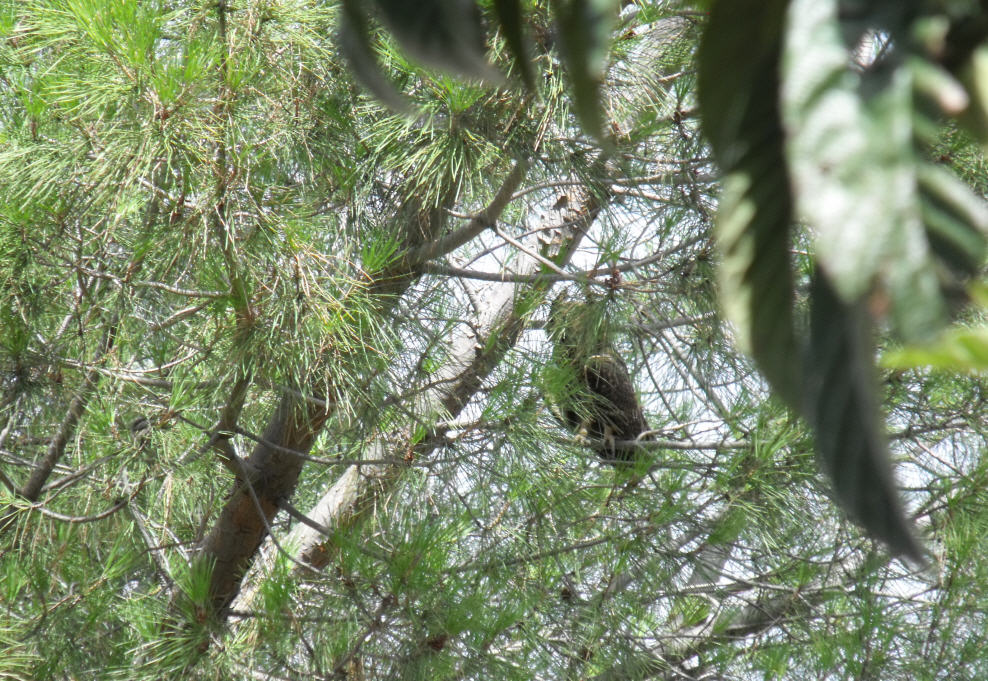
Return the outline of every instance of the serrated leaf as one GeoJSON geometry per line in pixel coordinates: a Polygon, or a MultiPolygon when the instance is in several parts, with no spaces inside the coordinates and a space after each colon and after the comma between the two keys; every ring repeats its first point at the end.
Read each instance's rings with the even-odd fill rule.
{"type": "Polygon", "coordinates": [[[721,301],[726,314],[737,329],[739,345],[753,356],[775,391],[792,404],[797,404],[798,365],[792,311],[794,293],[789,251],[790,243],[791,203],[783,149],[783,138],[777,101],[782,25],[787,0],[722,0],[715,3],[700,51],[699,98],[704,131],[711,143],[717,161],[725,174],[715,228],[722,259],[719,273],[721,301]]]}
{"type": "Polygon", "coordinates": [[[878,407],[879,402],[873,368],[874,348],[871,337],[870,320],[861,302],[851,305],[844,302],[824,275],[818,272],[811,281],[811,308],[810,335],[805,361],[805,413],[815,431],[818,456],[825,471],[832,480],[836,496],[845,511],[873,536],[885,542],[894,553],[922,562],[922,552],[914,536],[911,523],[906,517],[896,488],[878,407]]]}
{"type": "Polygon", "coordinates": [[[598,140],[603,140],[604,118],[600,94],[608,57],[612,29],[617,16],[617,8],[614,0],[554,0],[555,19],[558,26],[561,51],[567,72],[572,82],[572,98],[576,114],[586,132],[598,140]]]}
{"type": "Polygon", "coordinates": [[[376,0],[376,4],[384,24],[392,33],[409,56],[423,65],[451,73],[500,84],[503,79],[500,73],[487,62],[486,53],[485,33],[479,9],[473,0],[420,0],[414,3],[403,0],[376,0]]]}
{"type": "Polygon", "coordinates": [[[788,19],[783,78],[783,109],[788,137],[787,151],[798,214],[811,225],[820,262],[843,301],[854,302],[879,286],[890,302],[890,318],[896,330],[907,339],[927,339],[946,323],[947,314],[921,216],[916,173],[921,162],[913,149],[912,75],[905,67],[872,70],[869,78],[848,67],[849,56],[837,17],[838,0],[793,0],[788,19]]]}
{"type": "Polygon", "coordinates": [[[502,34],[513,57],[520,76],[526,88],[530,91],[535,90],[534,77],[523,29],[523,14],[520,0],[494,0],[494,7],[502,34]]]}

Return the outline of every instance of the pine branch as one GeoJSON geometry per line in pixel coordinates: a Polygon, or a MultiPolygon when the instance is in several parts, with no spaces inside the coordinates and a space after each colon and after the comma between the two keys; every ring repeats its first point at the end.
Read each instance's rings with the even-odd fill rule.
{"type": "MultiPolygon", "coordinates": [[[[64,455],[67,444],[73,435],[89,401],[92,397],[99,382],[100,373],[94,369],[86,373],[81,384],[69,405],[65,416],[56,433],[52,438],[43,458],[35,464],[34,469],[28,479],[17,491],[17,496],[30,503],[37,502],[42,489],[58,463],[64,455]]],[[[117,334],[118,322],[115,316],[109,323],[104,333],[95,360],[99,362],[104,359],[112,347],[117,334]]],[[[13,526],[19,510],[16,504],[10,504],[0,515],[0,537],[13,526]]]]}
{"type": "MultiPolygon", "coordinates": [[[[544,296],[551,283],[543,279],[534,287],[524,288],[518,285],[497,286],[486,296],[487,306],[485,313],[460,330],[450,342],[449,360],[440,372],[444,380],[434,380],[435,387],[420,397],[414,411],[429,422],[437,414],[458,414],[472,397],[486,375],[497,365],[519,336],[526,322],[515,302],[523,295],[544,296]]],[[[323,527],[338,528],[342,522],[355,522],[361,510],[392,487],[402,472],[395,467],[364,467],[348,469],[308,515],[323,527]]],[[[556,246],[555,258],[559,264],[565,264],[574,251],[582,236],[597,217],[602,207],[601,200],[584,186],[581,194],[555,216],[561,225],[573,225],[572,229],[562,228],[566,234],[556,246]]],[[[366,458],[404,457],[416,460],[428,456],[438,442],[437,438],[427,436],[418,444],[413,444],[412,433],[408,432],[401,437],[373,442],[366,458]]],[[[325,565],[325,545],[322,537],[301,527],[295,533],[293,544],[299,546],[300,560],[318,567],[325,565]]],[[[541,267],[538,258],[520,258],[511,271],[523,275],[535,273],[541,267]]]]}

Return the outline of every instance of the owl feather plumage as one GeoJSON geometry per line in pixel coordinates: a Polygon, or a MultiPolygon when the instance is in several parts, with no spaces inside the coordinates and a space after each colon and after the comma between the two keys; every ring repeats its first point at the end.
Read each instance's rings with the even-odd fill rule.
{"type": "Polygon", "coordinates": [[[570,299],[569,293],[563,292],[552,302],[547,329],[553,344],[549,396],[564,423],[576,434],[585,436],[600,458],[610,461],[630,461],[635,457],[633,448],[617,446],[618,442],[635,440],[649,428],[626,364],[612,344],[602,305],[570,299]]]}

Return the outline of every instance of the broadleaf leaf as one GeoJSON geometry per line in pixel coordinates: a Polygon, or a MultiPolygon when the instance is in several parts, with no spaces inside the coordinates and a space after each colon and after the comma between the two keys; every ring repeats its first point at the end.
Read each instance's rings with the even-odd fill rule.
{"type": "Polygon", "coordinates": [[[988,247],[985,240],[988,235],[988,208],[983,199],[975,195],[973,191],[945,168],[924,163],[918,171],[921,207],[928,238],[935,254],[965,276],[975,276],[983,267],[988,247]]]}
{"type": "Polygon", "coordinates": [[[818,456],[824,469],[832,480],[836,495],[844,509],[873,535],[886,543],[894,553],[922,562],[922,552],[901,504],[894,479],[878,407],[879,401],[873,366],[874,347],[871,336],[871,323],[863,303],[846,304],[824,275],[818,272],[811,281],[811,307],[810,336],[805,359],[806,393],[805,413],[815,431],[818,456]]]}
{"type": "Polygon", "coordinates": [[[614,0],[555,0],[553,4],[559,31],[559,37],[562,54],[572,85],[571,95],[577,116],[586,132],[598,140],[603,140],[604,118],[600,94],[606,66],[612,30],[617,14],[617,9],[614,0]]]}
{"type": "Polygon", "coordinates": [[[357,81],[382,103],[398,113],[413,115],[414,109],[410,101],[400,94],[391,82],[382,73],[369,41],[370,28],[368,20],[358,0],[343,0],[338,41],[343,54],[349,63],[357,81]]]}
{"type": "Polygon", "coordinates": [[[928,339],[947,322],[946,310],[921,216],[917,172],[922,162],[914,148],[912,72],[902,64],[890,64],[861,73],[848,66],[849,56],[838,19],[838,0],[793,0],[788,19],[783,78],[783,109],[788,141],[787,151],[798,214],[810,224],[819,261],[840,296],[848,304],[878,289],[887,298],[890,317],[896,331],[908,340],[928,339]]]}
{"type": "Polygon", "coordinates": [[[793,405],[797,404],[798,365],[792,311],[794,294],[789,250],[790,244],[791,203],[783,149],[783,137],[777,99],[782,26],[787,0],[721,0],[714,4],[701,48],[699,94],[704,130],[725,175],[716,224],[717,241],[723,257],[719,272],[721,299],[726,315],[735,324],[742,348],[751,353],[776,392],[793,405]]]}
{"type": "Polygon", "coordinates": [[[935,343],[924,346],[911,346],[888,352],[881,360],[884,367],[901,369],[928,367],[950,371],[965,372],[988,372],[988,327],[983,326],[976,328],[959,328],[947,330],[935,343]]]}
{"type": "Polygon", "coordinates": [[[495,83],[501,82],[504,78],[486,59],[485,33],[479,10],[474,0],[419,0],[413,3],[402,0],[375,0],[383,22],[392,33],[410,57],[424,66],[435,68],[451,74],[456,74],[495,83]]]}
{"type": "Polygon", "coordinates": [[[502,34],[513,57],[523,83],[529,91],[534,91],[535,87],[533,71],[526,45],[523,29],[523,15],[520,0],[494,0],[494,6],[502,34]]]}

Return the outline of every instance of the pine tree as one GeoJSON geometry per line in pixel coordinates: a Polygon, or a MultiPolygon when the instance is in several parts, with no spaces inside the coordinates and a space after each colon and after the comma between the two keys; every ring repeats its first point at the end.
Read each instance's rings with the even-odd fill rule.
{"type": "MultiPolygon", "coordinates": [[[[612,48],[600,81],[587,81],[608,139],[590,129],[591,101],[574,93],[573,60],[594,53],[595,32],[580,50],[543,2],[526,5],[521,26],[530,43],[530,85],[465,80],[417,64],[382,13],[340,39],[343,7],[323,2],[146,3],[135,0],[33,0],[0,4],[0,676],[15,678],[501,679],[782,678],[981,678],[981,614],[985,611],[984,378],[900,368],[882,375],[892,446],[911,515],[926,537],[937,570],[918,571],[895,559],[838,511],[815,461],[811,429],[777,400],[733,341],[748,330],[723,324],[716,310],[714,220],[720,186],[698,118],[696,52],[705,24],[698,12],[647,2],[602,25],[612,48]],[[608,437],[581,438],[557,418],[545,394],[562,349],[549,310],[563,288],[593,299],[604,349],[624,367],[648,434],[634,446],[638,485],[613,495],[623,479],[586,449],[608,437]],[[413,114],[396,114],[354,79],[353,36],[363,37],[381,75],[413,114]]],[[[983,192],[983,162],[970,138],[943,128],[936,147],[983,192]]],[[[519,68],[512,32],[491,10],[488,60],[511,79],[519,68]]],[[[806,293],[814,259],[797,243],[793,290],[806,293]]]]}

